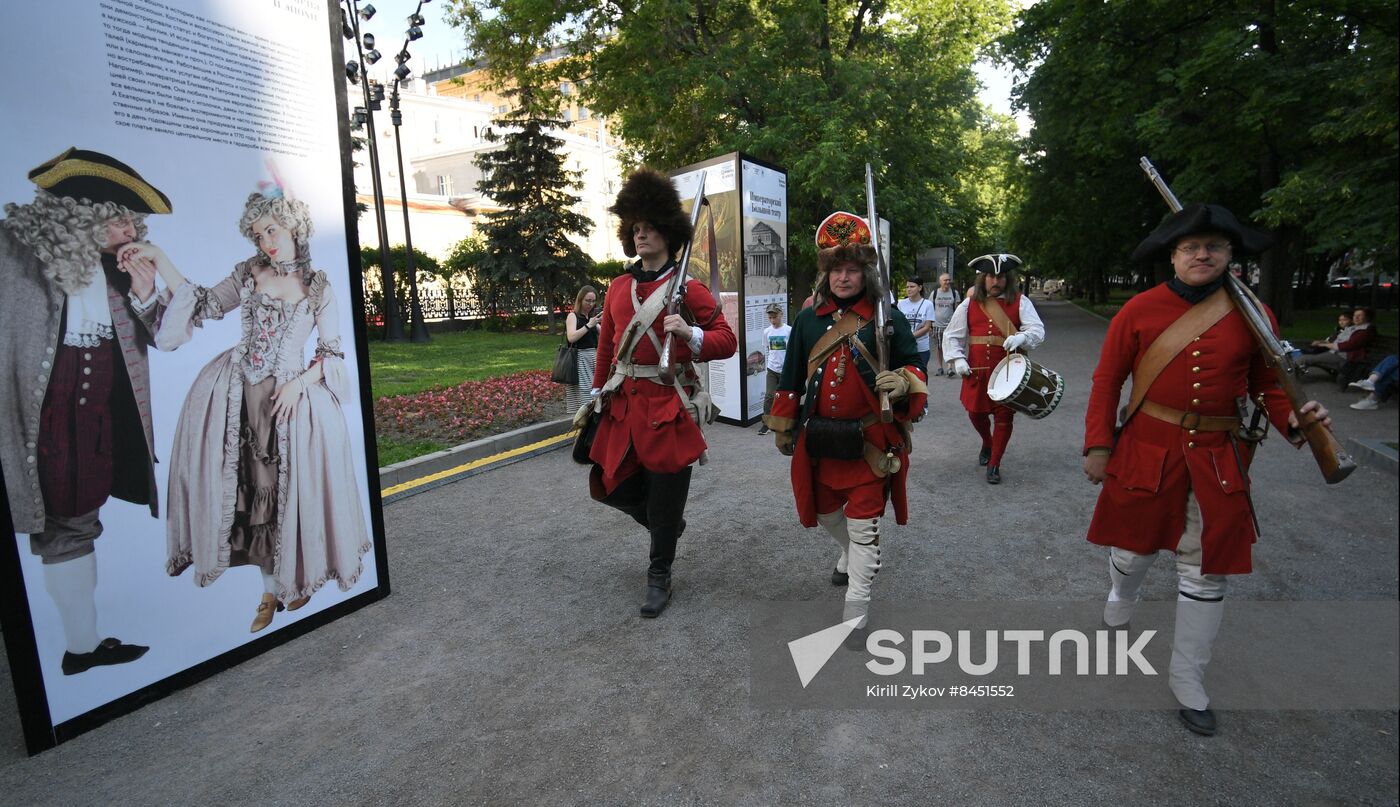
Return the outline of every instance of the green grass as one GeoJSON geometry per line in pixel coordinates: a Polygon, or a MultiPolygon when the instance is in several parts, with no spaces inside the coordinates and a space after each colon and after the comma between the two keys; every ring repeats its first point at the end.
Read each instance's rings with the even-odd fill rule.
{"type": "MultiPolygon", "coordinates": [[[[441,386],[452,386],[470,380],[478,380],[529,370],[547,370],[552,366],[555,351],[563,336],[529,333],[500,333],[475,331],[435,334],[428,344],[370,342],[372,393],[376,399],[383,396],[409,394],[441,386]]],[[[390,464],[385,447],[381,441],[381,463],[390,464]]]]}
{"type": "Polygon", "coordinates": [[[445,449],[451,447],[446,443],[429,440],[421,440],[405,441],[381,435],[377,437],[378,455],[380,466],[383,467],[445,449]]]}

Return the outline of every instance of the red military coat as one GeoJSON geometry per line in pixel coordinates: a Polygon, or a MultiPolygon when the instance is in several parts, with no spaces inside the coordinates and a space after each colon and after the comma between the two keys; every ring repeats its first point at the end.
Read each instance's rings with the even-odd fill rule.
{"type": "MultiPolygon", "coordinates": [[[[1184,529],[1188,492],[1194,492],[1202,513],[1202,572],[1208,574],[1235,574],[1251,572],[1251,546],[1256,539],[1248,501],[1249,477],[1241,473],[1228,432],[1196,432],[1137,412],[1113,442],[1121,389],[1153,341],[1191,306],[1163,283],[1131,299],[1112,320],[1095,373],[1087,411],[1084,449],[1112,446],[1112,453],[1088,534],[1088,541],[1148,555],[1162,549],[1175,550],[1184,529]]],[[[1176,410],[1210,416],[1236,416],[1236,397],[1264,395],[1269,421],[1286,435],[1291,408],[1239,312],[1233,310],[1175,356],[1149,388],[1146,399],[1176,410]]]]}
{"type": "MultiPolygon", "coordinates": [[[[640,467],[658,473],[676,473],[698,460],[707,447],[700,429],[683,406],[675,389],[646,379],[629,378],[608,398],[589,457],[601,468],[603,487],[608,494],[640,467]]],[[[600,326],[594,378],[595,385],[601,387],[611,375],[621,337],[636,310],[634,304],[666,289],[672,273],[668,272],[656,280],[637,284],[631,274],[623,274],[610,283],[600,326]]],[[[693,356],[688,345],[679,339],[673,340],[672,357],[674,362],[722,360],[735,354],[738,341],[708,289],[700,281],[688,280],[684,307],[692,313],[695,324],[705,331],[699,356],[693,356]]],[[[659,353],[653,341],[640,333],[631,359],[634,364],[655,366],[659,361],[659,353]]],[[[650,328],[664,345],[664,307],[650,328]]],[[[691,379],[687,395],[696,381],[691,379]]]]}
{"type": "MultiPolygon", "coordinates": [[[[784,366],[768,421],[778,431],[790,431],[813,415],[842,419],[859,419],[878,412],[878,399],[869,385],[875,374],[845,341],[825,361],[813,379],[807,376],[808,356],[819,337],[836,322],[837,305],[829,300],[820,307],[803,309],[794,322],[784,366]],[[844,374],[836,373],[844,363],[844,374]]],[[[901,468],[888,478],[890,499],[899,525],[908,522],[906,483],[909,467],[909,421],[924,410],[927,393],[927,374],[907,319],[896,309],[890,312],[895,335],[890,345],[890,368],[902,373],[910,383],[909,395],[892,405],[895,423],[874,422],[865,428],[865,440],[881,449],[892,448],[901,460],[901,468]]],[[[887,478],[876,474],[867,460],[812,459],[806,449],[806,431],[798,431],[791,468],[795,502],[801,524],[810,528],[817,525],[815,481],[835,489],[849,489],[864,485],[884,485],[887,478]]],[[[845,313],[860,316],[865,323],[858,334],[874,356],[873,305],[863,297],[845,313]]]]}
{"type": "MultiPolygon", "coordinates": [[[[1005,357],[1006,353],[1000,342],[1013,334],[1002,334],[976,301],[970,300],[967,308],[968,330],[967,361],[972,370],[971,374],[963,378],[960,400],[967,411],[973,413],[989,413],[998,405],[992,402],[987,391],[993,368],[1005,357]],[[999,341],[994,345],[972,343],[973,337],[995,337],[999,341]]],[[[1020,295],[1008,302],[999,296],[992,299],[999,305],[1017,329],[1021,327],[1020,306],[1020,295]]]]}

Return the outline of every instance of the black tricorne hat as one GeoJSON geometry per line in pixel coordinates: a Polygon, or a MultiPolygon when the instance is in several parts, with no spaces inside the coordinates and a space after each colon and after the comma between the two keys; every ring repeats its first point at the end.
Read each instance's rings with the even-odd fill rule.
{"type": "Polygon", "coordinates": [[[968,266],[978,273],[998,275],[1019,269],[1023,262],[1018,256],[1007,253],[993,253],[974,258],[969,261],[968,266]]]}
{"type": "Polygon", "coordinates": [[[627,178],[609,211],[619,217],[618,237],[627,257],[636,257],[632,231],[634,225],[642,220],[648,222],[660,232],[672,254],[680,250],[692,237],[690,218],[683,212],[680,198],[670,178],[651,168],[641,168],[627,178]]]}
{"type": "Polygon", "coordinates": [[[1165,258],[1177,241],[1192,234],[1211,232],[1219,232],[1230,238],[1235,255],[1249,255],[1261,253],[1271,245],[1272,239],[1265,233],[1246,227],[1225,207],[1213,204],[1196,203],[1170,215],[1140,243],[1131,255],[1131,261],[1142,262],[1165,258]]]}
{"type": "Polygon", "coordinates": [[[100,202],[116,203],[135,213],[168,214],[172,210],[169,198],[145,180],[133,169],[112,157],[98,152],[70,148],[28,172],[28,178],[40,188],[56,196],[100,202]]]}

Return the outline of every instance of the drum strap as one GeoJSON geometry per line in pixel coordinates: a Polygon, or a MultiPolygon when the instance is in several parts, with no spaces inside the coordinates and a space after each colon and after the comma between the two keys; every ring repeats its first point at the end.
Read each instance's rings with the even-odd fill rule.
{"type": "Polygon", "coordinates": [[[1158,336],[1148,348],[1132,374],[1133,379],[1129,402],[1120,420],[1123,425],[1141,407],[1152,384],[1169,363],[1191,342],[1226,316],[1234,308],[1227,293],[1223,286],[1205,300],[1195,305],[1158,336]]]}
{"type": "Polygon", "coordinates": [[[980,303],[981,310],[1001,333],[1003,337],[1007,337],[1019,331],[1001,306],[993,300],[987,299],[980,303]]]}

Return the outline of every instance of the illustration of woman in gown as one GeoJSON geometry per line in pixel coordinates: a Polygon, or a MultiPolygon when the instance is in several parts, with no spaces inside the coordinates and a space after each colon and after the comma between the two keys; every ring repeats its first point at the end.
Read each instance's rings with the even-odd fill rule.
{"type": "Polygon", "coordinates": [[[269,625],[277,611],[299,609],[330,579],[347,591],[361,575],[363,554],[371,547],[353,469],[354,460],[341,401],[353,394],[344,363],[335,296],[324,272],[312,269],[308,246],[312,225],[308,207],[271,185],[249,196],[238,226],[258,251],[212,288],[187,282],[158,248],[149,247],[145,256],[153,261],[173,295],[156,340],[161,349],[171,349],[190,340],[194,328],[239,309],[242,335],[236,345],[218,356],[200,371],[182,407],[170,456],[167,537],[167,573],[175,577],[193,564],[195,584],[207,587],[231,566],[257,566],[264,586],[250,630],[256,633],[269,625]],[[314,328],[317,334],[313,359],[307,364],[304,350],[314,328]]]}

